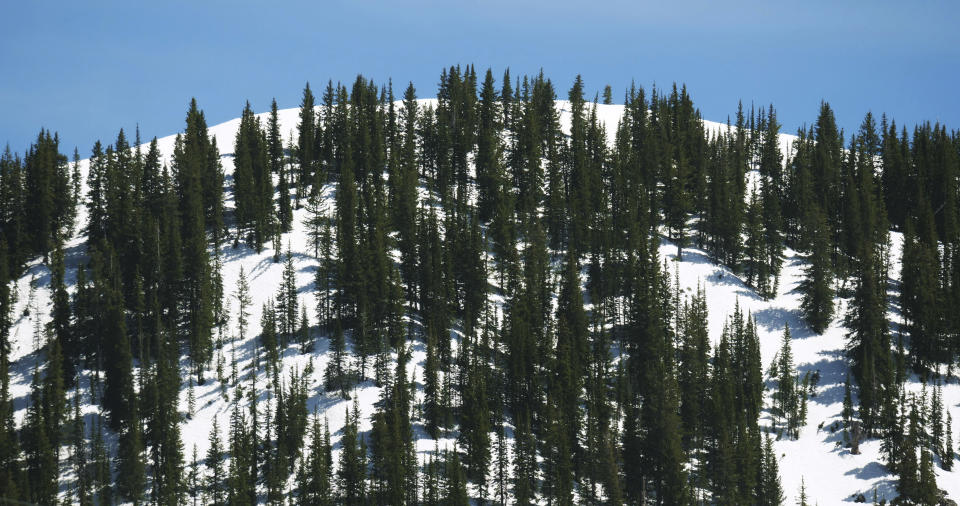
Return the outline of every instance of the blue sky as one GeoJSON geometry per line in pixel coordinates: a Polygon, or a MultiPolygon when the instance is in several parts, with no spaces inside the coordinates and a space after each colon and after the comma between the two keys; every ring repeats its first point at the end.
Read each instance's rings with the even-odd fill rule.
{"type": "Polygon", "coordinates": [[[960,129],[960,4],[948,0],[911,2],[863,1],[746,2],[597,0],[592,2],[495,0],[455,2],[409,0],[402,2],[356,1],[261,2],[221,1],[167,2],[53,2],[39,1],[11,2],[2,8],[4,21],[0,27],[0,142],[22,153],[42,127],[60,132],[62,151],[88,153],[95,140],[112,141],[121,127],[131,132],[138,123],[145,139],[182,130],[188,99],[196,96],[211,125],[238,116],[248,98],[257,112],[267,110],[273,96],[282,108],[298,106],[304,82],[320,87],[328,80],[351,82],[359,72],[382,83],[391,76],[399,93],[412,80],[421,97],[435,95],[440,68],[458,63],[492,68],[498,77],[508,65],[514,74],[544,71],[563,97],[578,72],[583,75],[591,95],[609,82],[618,101],[632,80],[646,87],[684,82],[706,119],[721,121],[734,113],[738,101],[775,105],[786,132],[813,121],[821,98],[831,102],[841,126],[855,130],[866,111],[891,115],[902,125],[930,119],[960,129]]]}

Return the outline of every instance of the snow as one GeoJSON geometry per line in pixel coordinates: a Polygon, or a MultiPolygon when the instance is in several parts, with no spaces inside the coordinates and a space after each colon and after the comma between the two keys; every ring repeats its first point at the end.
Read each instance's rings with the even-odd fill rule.
{"type": "MultiPolygon", "coordinates": [[[[724,321],[733,314],[736,305],[757,319],[764,371],[778,350],[785,323],[790,325],[795,365],[802,371],[820,371],[821,378],[814,397],[809,400],[807,422],[796,441],[781,440],[775,443],[788,504],[793,503],[803,480],[812,503],[833,504],[849,501],[860,492],[871,500],[875,489],[879,498],[895,498],[896,478],[882,465],[878,440],[865,441],[858,456],[837,444],[841,436],[826,429],[841,417],[844,379],[848,368],[844,356],[846,330],[837,316],[823,335],[814,335],[801,319],[796,288],[803,275],[803,259],[795,252],[787,249],[777,297],[765,301],[726,267],[714,264],[706,252],[693,248],[683,250],[683,262],[675,262],[676,246],[664,239],[659,250],[687,296],[702,286],[708,300],[710,336],[714,344],[719,340],[724,321]]],[[[232,314],[224,338],[225,375],[229,376],[231,355],[236,352],[239,376],[244,384],[252,363],[252,352],[259,326],[262,303],[274,296],[281,280],[283,262],[275,263],[270,243],[259,254],[243,245],[235,249],[228,244],[222,249],[224,291],[231,309],[236,309],[234,293],[241,266],[248,277],[252,299],[246,341],[232,339],[236,332],[236,314],[232,314]]],[[[20,297],[13,314],[11,388],[17,425],[22,424],[29,401],[29,387],[34,364],[39,362],[34,329],[50,320],[49,270],[36,259],[16,284],[20,297]],[[35,279],[36,289],[31,298],[31,279],[35,279]],[[30,306],[29,317],[23,313],[30,306]]],[[[313,360],[313,374],[309,377],[308,410],[329,419],[336,461],[345,410],[355,402],[323,391],[322,375],[328,361],[327,339],[314,328],[315,352],[302,354],[293,346],[282,354],[285,375],[295,368],[301,372],[313,360]]],[[[194,387],[195,413],[181,424],[185,458],[189,459],[195,445],[201,460],[206,451],[212,420],[217,416],[224,439],[232,404],[225,398],[212,365],[205,385],[194,387]]],[[[292,250],[301,300],[314,321],[313,273],[317,265],[304,229],[306,210],[295,210],[294,230],[282,236],[283,248],[292,250]]],[[[232,173],[234,137],[240,118],[209,127],[210,136],[215,136],[226,175],[232,173]]],[[[361,410],[361,432],[367,431],[381,390],[367,380],[350,392],[361,410]]],[[[66,244],[67,282],[72,293],[78,264],[85,259],[84,238],[77,234],[66,244]]],[[[608,138],[611,142],[624,109],[618,105],[596,105],[598,119],[605,124],[608,138]]],[[[454,445],[452,436],[436,442],[427,436],[421,425],[415,425],[416,449],[423,459],[436,448],[454,445]]],[[[943,387],[943,401],[960,425],[960,385],[955,379],[943,387]]],[[[960,497],[960,466],[950,474],[937,467],[938,484],[954,498],[960,497]]],[[[418,386],[421,398],[425,352],[421,343],[415,343],[409,370],[418,386]]],[[[279,110],[280,129],[286,144],[297,128],[299,109],[279,110]]],[[[891,234],[891,277],[899,276],[900,235],[891,234]]],[[[173,152],[174,135],[157,139],[166,164],[173,152]]],[[[98,408],[90,403],[89,393],[84,393],[84,410],[88,432],[98,408]]],[[[557,101],[562,127],[568,132],[570,120],[569,102],[557,101]]],[[[187,414],[188,384],[185,375],[180,394],[180,413],[187,414]]],[[[710,134],[729,128],[725,123],[703,122],[710,134]]],[[[795,136],[780,135],[782,151],[788,154],[795,136]]],[[[333,188],[327,186],[322,193],[324,204],[332,209],[333,188]]],[[[261,372],[256,381],[262,394],[268,380],[261,372]]],[[[915,376],[908,381],[911,392],[922,388],[915,376]]],[[[86,223],[85,210],[79,209],[78,228],[86,223]]],[[[844,314],[845,302],[839,299],[835,314],[844,314]]],[[[901,322],[898,314],[890,312],[892,326],[901,322]]],[[[87,388],[89,372],[85,372],[80,386],[87,388]]],[[[80,162],[84,181],[88,163],[80,162]]],[[[437,104],[434,99],[426,99],[420,105],[437,104]]],[[[258,114],[265,124],[270,113],[258,114]]],[[[226,207],[233,207],[228,190],[226,207]]],[[[769,425],[767,413],[760,424],[769,425]]],[[[108,434],[108,444],[113,444],[114,436],[108,434]]],[[[226,391],[232,399],[232,387],[226,391]]]]}

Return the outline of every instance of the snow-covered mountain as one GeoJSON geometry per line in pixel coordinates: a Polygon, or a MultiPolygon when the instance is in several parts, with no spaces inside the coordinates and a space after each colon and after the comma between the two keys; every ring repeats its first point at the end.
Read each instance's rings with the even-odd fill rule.
{"type": "MultiPolygon", "coordinates": [[[[896,478],[881,464],[879,439],[864,441],[857,456],[842,446],[841,434],[828,429],[841,418],[844,382],[849,367],[844,357],[846,331],[838,317],[822,335],[813,334],[800,317],[800,295],[795,291],[803,275],[803,257],[787,249],[777,297],[765,301],[726,267],[714,264],[706,252],[691,248],[684,249],[683,261],[675,262],[676,247],[664,238],[659,251],[686,294],[703,287],[708,302],[710,338],[718,343],[724,322],[738,305],[757,319],[764,369],[770,364],[779,348],[784,326],[789,325],[793,339],[794,360],[800,372],[819,371],[820,379],[815,396],[809,400],[806,426],[801,430],[799,439],[776,441],[775,446],[788,503],[792,503],[803,481],[811,502],[824,505],[848,502],[861,493],[869,500],[874,497],[891,499],[896,496],[896,478]]],[[[49,269],[36,259],[17,283],[20,296],[13,314],[11,392],[15,402],[15,420],[21,425],[28,405],[32,370],[38,358],[37,328],[50,320],[49,269]]],[[[233,294],[241,267],[249,280],[253,302],[250,308],[251,333],[244,343],[232,338],[237,329],[234,315],[226,329],[223,354],[228,361],[235,353],[242,371],[251,366],[250,341],[256,338],[262,303],[274,297],[280,283],[283,264],[274,262],[270,244],[259,254],[243,245],[236,248],[224,246],[222,275],[226,295],[233,294]]],[[[328,418],[335,448],[343,426],[345,409],[354,403],[324,392],[321,375],[329,359],[327,341],[314,327],[315,350],[307,355],[292,347],[281,355],[285,370],[302,370],[313,364],[307,408],[328,418]]],[[[205,385],[192,387],[196,411],[181,426],[185,457],[189,458],[194,447],[203,456],[214,417],[223,428],[232,408],[217,381],[208,381],[205,385]]],[[[315,308],[312,285],[317,262],[312,255],[304,225],[306,210],[295,210],[294,230],[282,236],[283,248],[289,246],[293,254],[302,303],[315,308]]],[[[233,143],[240,118],[209,127],[209,134],[216,138],[225,174],[233,173],[233,143]]],[[[361,432],[371,429],[370,418],[381,391],[369,381],[359,384],[352,393],[360,407],[361,432]]],[[[76,266],[85,259],[85,238],[78,235],[67,242],[67,284],[75,283],[76,266]]],[[[421,457],[453,443],[453,436],[437,441],[430,439],[420,424],[415,426],[416,447],[421,457]]],[[[624,107],[617,105],[596,105],[598,118],[605,124],[610,142],[624,107]]],[[[960,468],[948,473],[937,467],[938,485],[954,498],[960,497],[960,468]]],[[[960,420],[960,385],[955,380],[943,387],[943,400],[955,420],[960,420]]],[[[285,144],[296,133],[300,109],[285,109],[278,112],[285,144]]],[[[415,346],[409,368],[422,392],[425,350],[415,346]]],[[[891,234],[891,279],[899,279],[900,234],[891,234]]],[[[166,162],[172,156],[174,135],[157,139],[166,162]]],[[[187,412],[189,390],[188,378],[184,375],[180,395],[180,412],[187,412]]],[[[569,130],[570,116],[568,102],[557,102],[562,127],[569,130]]],[[[332,211],[333,187],[326,187],[322,201],[332,211]]],[[[793,136],[780,135],[782,152],[790,152],[793,136]]],[[[708,133],[729,128],[723,123],[704,122],[708,133]]],[[[915,376],[908,383],[910,390],[918,391],[923,387],[915,376]]],[[[83,411],[92,415],[100,408],[87,402],[83,411]]],[[[225,206],[233,208],[231,188],[227,188],[225,206]]],[[[837,314],[845,313],[845,300],[837,300],[837,314]]],[[[896,312],[889,313],[894,325],[902,320],[896,312]]],[[[86,223],[85,210],[80,209],[79,224],[86,223]]],[[[81,173],[85,175],[88,161],[81,161],[81,173]]],[[[766,412],[760,424],[769,423],[766,412]]],[[[421,100],[423,106],[436,100],[421,100]]]]}

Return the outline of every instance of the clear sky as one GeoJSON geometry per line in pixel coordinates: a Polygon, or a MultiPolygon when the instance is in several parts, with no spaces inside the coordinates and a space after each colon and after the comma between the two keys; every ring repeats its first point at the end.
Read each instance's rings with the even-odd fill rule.
{"type": "Polygon", "coordinates": [[[480,73],[490,66],[498,77],[509,66],[514,75],[544,70],[563,98],[577,73],[583,74],[590,96],[610,83],[618,103],[632,80],[645,87],[685,83],[706,119],[722,121],[735,112],[737,101],[774,105],[787,133],[815,119],[821,98],[830,102],[842,127],[855,130],[866,111],[891,115],[902,125],[930,119],[960,129],[960,3],[951,0],[885,1],[684,1],[595,0],[590,2],[498,0],[444,1],[408,0],[402,2],[317,0],[301,2],[188,1],[132,2],[56,2],[33,0],[6,3],[0,10],[0,142],[22,153],[42,127],[60,132],[64,153],[77,146],[85,156],[97,138],[111,143],[121,126],[131,133],[139,123],[144,140],[182,130],[189,97],[196,96],[210,125],[239,116],[248,98],[257,112],[268,110],[272,96],[282,108],[297,107],[305,81],[320,89],[328,79],[350,83],[359,72],[382,83],[392,76],[398,94],[412,80],[420,97],[434,96],[441,68],[454,64],[475,64],[480,73]]]}

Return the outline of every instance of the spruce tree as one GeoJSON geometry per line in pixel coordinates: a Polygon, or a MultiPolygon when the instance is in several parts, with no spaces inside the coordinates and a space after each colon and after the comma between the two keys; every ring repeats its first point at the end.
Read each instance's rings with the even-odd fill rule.
{"type": "Polygon", "coordinates": [[[808,211],[812,217],[809,221],[812,225],[811,229],[808,233],[812,240],[804,279],[799,283],[799,289],[802,293],[801,310],[807,323],[815,333],[820,334],[829,326],[833,315],[833,300],[832,275],[830,265],[830,242],[828,226],[826,219],[819,207],[815,204],[811,204],[812,209],[808,211]]]}
{"type": "Polygon", "coordinates": [[[23,447],[26,459],[27,481],[27,488],[31,502],[45,504],[53,504],[56,498],[58,482],[58,462],[57,453],[51,442],[48,422],[45,418],[45,403],[39,370],[35,365],[31,385],[30,397],[31,403],[28,409],[24,423],[23,447]]]}
{"type": "Polygon", "coordinates": [[[308,456],[303,459],[306,474],[305,479],[299,481],[300,491],[298,496],[299,504],[325,506],[333,504],[333,494],[330,476],[332,463],[328,461],[329,443],[325,437],[317,414],[315,412],[310,431],[311,436],[310,451],[308,456]]]}
{"type": "Polygon", "coordinates": [[[138,402],[134,396],[132,401],[131,416],[126,427],[122,430],[119,439],[117,466],[117,479],[116,484],[118,492],[118,496],[135,504],[139,504],[141,500],[145,483],[145,467],[142,454],[144,450],[141,431],[141,423],[137,406],[138,402]]]}
{"type": "Polygon", "coordinates": [[[206,492],[211,504],[216,505],[225,504],[224,475],[223,465],[224,453],[221,442],[219,428],[218,417],[215,416],[209,437],[209,444],[204,464],[207,469],[208,473],[206,480],[206,492]]]}
{"type": "Polygon", "coordinates": [[[799,410],[799,394],[796,390],[796,381],[791,348],[791,340],[789,326],[785,326],[781,347],[777,356],[777,370],[779,374],[777,378],[777,390],[774,395],[779,415],[783,421],[788,437],[794,438],[794,432],[799,430],[797,422],[797,417],[799,410]]]}
{"type": "Polygon", "coordinates": [[[103,437],[103,419],[99,414],[96,418],[95,429],[91,427],[90,449],[89,453],[91,457],[91,461],[89,465],[91,492],[90,494],[95,503],[108,504],[112,503],[112,490],[110,486],[111,480],[109,457],[103,437]]]}
{"type": "Polygon", "coordinates": [[[202,112],[198,110],[196,100],[192,100],[187,117],[187,131],[175,141],[173,157],[181,222],[180,231],[182,246],[183,280],[175,285],[182,287],[179,306],[184,322],[182,328],[189,346],[191,360],[198,383],[203,383],[203,370],[212,356],[212,341],[211,332],[213,324],[214,294],[211,263],[207,250],[206,229],[211,229],[215,239],[219,237],[222,220],[222,172],[215,143],[208,137],[205,120],[202,112]]]}
{"type": "Polygon", "coordinates": [[[299,164],[299,170],[296,189],[296,202],[299,209],[299,199],[306,195],[306,187],[314,181],[314,163],[316,159],[314,151],[314,146],[316,135],[316,116],[314,110],[314,98],[308,82],[303,91],[303,97],[301,102],[300,119],[298,126],[298,142],[296,153],[299,164]]]}
{"type": "Polygon", "coordinates": [[[358,433],[359,409],[355,400],[352,415],[348,407],[345,413],[346,422],[341,440],[342,450],[340,457],[340,463],[337,473],[339,493],[338,502],[348,505],[359,505],[364,504],[366,497],[365,473],[366,465],[366,445],[358,433]]]}
{"type": "Polygon", "coordinates": [[[761,467],[761,478],[759,482],[758,504],[770,506],[779,506],[784,503],[785,497],[781,486],[776,454],[773,447],[773,442],[769,435],[766,435],[764,440],[763,455],[763,463],[761,467]]]}

